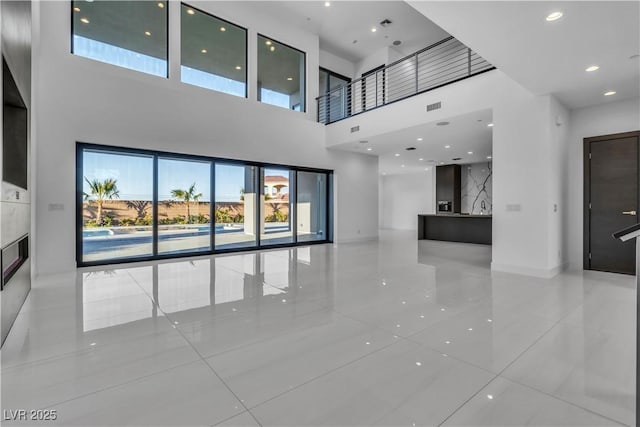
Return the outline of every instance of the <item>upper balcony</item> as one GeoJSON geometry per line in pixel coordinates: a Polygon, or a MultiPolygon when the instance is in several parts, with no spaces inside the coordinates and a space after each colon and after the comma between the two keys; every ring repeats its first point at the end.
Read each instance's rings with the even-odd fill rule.
{"type": "Polygon", "coordinates": [[[448,37],[391,64],[369,73],[343,86],[337,88],[317,98],[318,123],[328,124],[372,110],[470,77],[494,69],[494,66],[453,37],[448,37]]]}

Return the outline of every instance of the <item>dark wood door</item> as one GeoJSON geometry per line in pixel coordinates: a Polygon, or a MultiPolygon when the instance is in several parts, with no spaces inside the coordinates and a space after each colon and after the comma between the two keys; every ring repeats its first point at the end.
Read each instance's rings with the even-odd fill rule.
{"type": "Polygon", "coordinates": [[[639,132],[630,133],[590,138],[585,138],[585,267],[594,270],[628,274],[635,274],[635,245],[633,241],[623,243],[613,238],[611,233],[638,223],[640,181],[639,176],[639,132]]]}

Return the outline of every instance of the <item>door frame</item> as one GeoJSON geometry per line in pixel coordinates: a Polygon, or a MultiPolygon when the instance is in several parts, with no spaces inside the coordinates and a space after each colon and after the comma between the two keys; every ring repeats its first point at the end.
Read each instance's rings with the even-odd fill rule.
{"type": "Polygon", "coordinates": [[[583,179],[583,186],[584,190],[583,195],[583,270],[591,270],[590,245],[590,234],[591,226],[590,221],[591,217],[590,206],[591,174],[590,161],[590,143],[625,138],[638,137],[638,156],[637,163],[638,167],[636,173],[638,181],[639,179],[636,211],[640,211],[640,131],[635,131],[611,134],[585,138],[583,140],[583,162],[584,166],[583,179]]]}

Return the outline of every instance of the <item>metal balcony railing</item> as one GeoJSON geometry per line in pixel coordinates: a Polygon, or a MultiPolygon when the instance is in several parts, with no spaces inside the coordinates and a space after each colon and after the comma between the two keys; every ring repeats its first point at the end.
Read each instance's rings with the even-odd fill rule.
{"type": "Polygon", "coordinates": [[[317,98],[318,108],[318,122],[328,124],[443,86],[496,68],[491,64],[453,37],[448,37],[398,61],[357,79],[344,86],[335,89],[317,98]]]}

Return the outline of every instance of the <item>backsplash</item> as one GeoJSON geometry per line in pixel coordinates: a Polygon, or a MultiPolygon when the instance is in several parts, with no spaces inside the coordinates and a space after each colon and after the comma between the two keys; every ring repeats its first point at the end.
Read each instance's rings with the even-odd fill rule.
{"type": "Polygon", "coordinates": [[[492,162],[483,163],[465,164],[461,165],[461,213],[490,215],[492,212],[492,162]]]}

